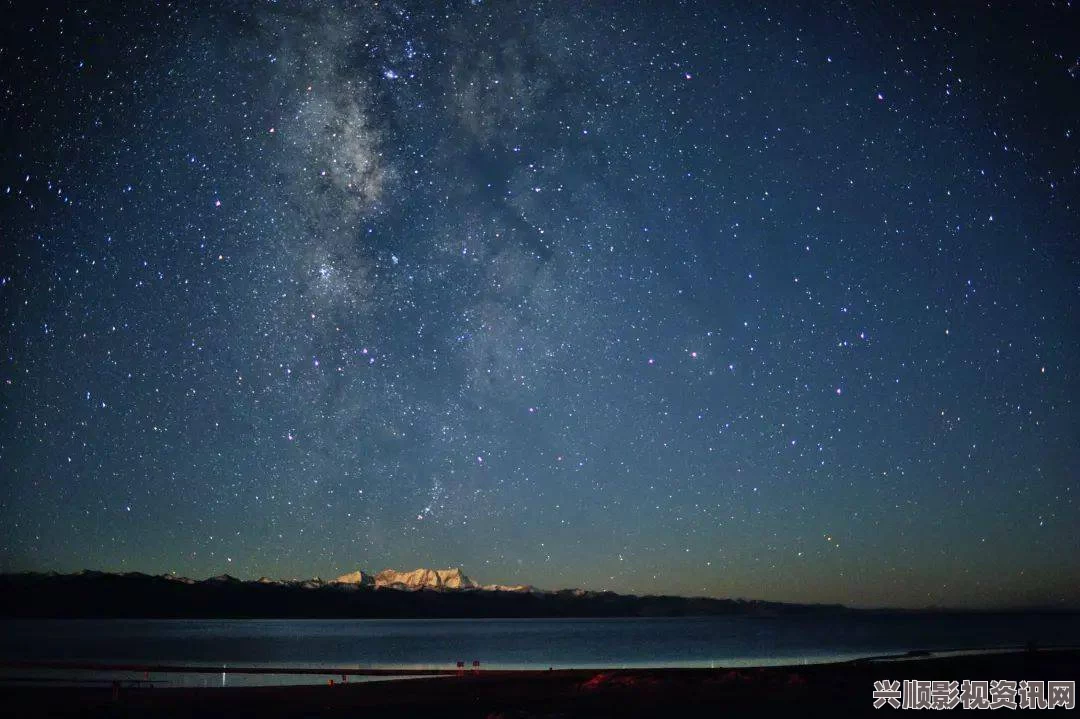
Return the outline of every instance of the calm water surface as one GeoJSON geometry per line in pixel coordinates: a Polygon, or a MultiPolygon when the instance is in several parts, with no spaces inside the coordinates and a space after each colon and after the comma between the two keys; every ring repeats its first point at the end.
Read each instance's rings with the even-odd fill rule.
{"type": "Polygon", "coordinates": [[[824,618],[713,617],[648,619],[390,620],[7,620],[0,622],[0,660],[29,660],[159,663],[226,666],[451,668],[458,661],[480,661],[485,668],[505,668],[760,665],[824,661],[910,651],[1023,646],[1031,640],[1043,645],[1080,644],[1080,615],[944,616],[852,616],[824,618]]]}

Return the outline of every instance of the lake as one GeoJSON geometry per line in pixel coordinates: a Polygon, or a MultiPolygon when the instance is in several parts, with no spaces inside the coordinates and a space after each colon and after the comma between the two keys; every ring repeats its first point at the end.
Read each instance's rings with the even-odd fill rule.
{"type": "MultiPolygon", "coordinates": [[[[1080,645],[1080,615],[1021,614],[1005,615],[896,615],[854,614],[828,617],[765,617],[739,616],[681,618],[394,620],[0,620],[0,661],[21,660],[114,663],[361,669],[365,668],[452,669],[458,661],[480,661],[482,668],[695,667],[798,664],[922,650],[938,651],[1016,647],[1035,641],[1042,645],[1080,645]]],[[[195,683],[224,682],[224,678],[200,678],[195,683]]],[[[300,681],[326,681],[320,676],[300,681]]]]}

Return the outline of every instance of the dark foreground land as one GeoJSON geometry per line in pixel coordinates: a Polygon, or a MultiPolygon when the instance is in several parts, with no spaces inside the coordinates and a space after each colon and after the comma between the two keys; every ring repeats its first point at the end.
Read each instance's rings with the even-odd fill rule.
{"type": "Polygon", "coordinates": [[[195,689],[123,688],[115,699],[113,689],[105,687],[0,687],[0,715],[9,716],[198,717],[208,716],[305,717],[408,716],[457,717],[621,717],[749,715],[836,716],[884,715],[897,709],[872,707],[875,680],[1058,680],[1075,680],[1080,674],[1080,650],[1046,650],[1001,654],[750,669],[698,669],[526,671],[498,672],[397,681],[308,686],[195,689]]]}

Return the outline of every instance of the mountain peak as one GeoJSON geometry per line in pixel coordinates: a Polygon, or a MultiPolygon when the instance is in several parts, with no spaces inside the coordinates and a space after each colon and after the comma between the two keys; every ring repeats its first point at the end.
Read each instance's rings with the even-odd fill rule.
{"type": "Polygon", "coordinates": [[[236,584],[242,581],[226,573],[224,573],[210,578],[205,581],[209,582],[227,584],[236,584]]]}
{"type": "Polygon", "coordinates": [[[375,578],[368,573],[362,570],[357,570],[343,575],[331,580],[330,584],[339,584],[365,586],[375,586],[375,578]]]}
{"type": "Polygon", "coordinates": [[[420,568],[410,571],[399,571],[391,569],[384,570],[375,575],[374,580],[375,587],[383,587],[413,589],[479,589],[480,585],[465,575],[460,568],[442,569],[430,569],[420,568]]]}

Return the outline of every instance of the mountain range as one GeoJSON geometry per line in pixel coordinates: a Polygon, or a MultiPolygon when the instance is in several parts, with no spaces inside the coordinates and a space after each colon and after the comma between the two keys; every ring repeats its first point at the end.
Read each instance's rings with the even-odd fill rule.
{"type": "Polygon", "coordinates": [[[200,581],[172,574],[114,573],[83,571],[75,574],[25,573],[0,575],[0,617],[167,617],[354,618],[556,617],[681,616],[734,614],[779,615],[852,611],[838,605],[809,605],[698,597],[625,595],[577,589],[542,590],[529,585],[481,585],[459,569],[420,569],[409,571],[387,569],[374,574],[358,569],[331,579],[273,579],[243,580],[224,574],[200,581]]]}
{"type": "Polygon", "coordinates": [[[328,582],[335,585],[395,589],[404,590],[432,589],[439,590],[470,590],[526,592],[537,590],[529,585],[481,585],[468,577],[460,568],[446,569],[426,569],[422,568],[409,571],[399,571],[392,569],[386,569],[373,575],[361,570],[342,575],[328,582]]]}
{"type": "MultiPolygon", "coordinates": [[[[291,579],[287,580],[261,577],[254,582],[266,586],[298,587],[308,589],[335,587],[342,589],[392,589],[405,591],[428,590],[474,590],[504,592],[541,592],[531,585],[506,585],[496,584],[482,585],[469,578],[460,568],[442,569],[419,568],[409,571],[386,569],[375,574],[359,569],[326,581],[318,577],[308,579],[291,579]]],[[[165,580],[190,585],[201,583],[200,581],[173,574],[156,575],[165,580]]],[[[223,574],[201,581],[222,583],[244,582],[228,574],[223,574]]],[[[105,574],[85,570],[73,576],[91,576],[105,574]]],[[[128,573],[120,576],[153,576],[137,573],[128,573]]],[[[51,574],[42,576],[61,576],[51,574]]]]}

